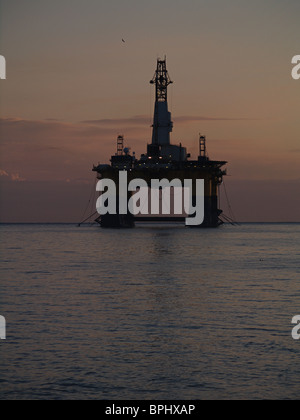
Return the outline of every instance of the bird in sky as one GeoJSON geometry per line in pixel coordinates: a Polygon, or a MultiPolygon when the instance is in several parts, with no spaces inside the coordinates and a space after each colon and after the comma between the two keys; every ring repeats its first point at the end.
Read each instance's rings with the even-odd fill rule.
{"type": "Polygon", "coordinates": [[[122,37],[122,42],[125,43],[125,41],[122,37]]]}

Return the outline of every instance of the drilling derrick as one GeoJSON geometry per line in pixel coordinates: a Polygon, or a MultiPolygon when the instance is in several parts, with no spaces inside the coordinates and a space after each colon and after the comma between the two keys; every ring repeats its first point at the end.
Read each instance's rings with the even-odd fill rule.
{"type": "Polygon", "coordinates": [[[173,123],[171,119],[171,114],[168,109],[168,86],[173,83],[168,73],[166,66],[166,57],[164,60],[158,59],[157,62],[157,68],[153,78],[149,83],[155,85],[155,102],[153,124],[152,143],[148,146],[147,153],[148,157],[155,158],[160,158],[171,162],[172,161],[181,162],[186,161],[187,155],[186,148],[182,147],[183,146],[172,145],[170,141],[170,134],[173,130],[173,123]]]}
{"type": "Polygon", "coordinates": [[[168,110],[167,93],[168,86],[173,83],[170,78],[170,77],[166,68],[166,59],[162,60],[158,59],[157,62],[157,68],[153,78],[150,82],[151,84],[155,84],[155,102],[154,117],[153,126],[152,145],[157,145],[161,146],[170,144],[170,132],[172,132],[173,124],[171,120],[171,114],[168,110]]]}

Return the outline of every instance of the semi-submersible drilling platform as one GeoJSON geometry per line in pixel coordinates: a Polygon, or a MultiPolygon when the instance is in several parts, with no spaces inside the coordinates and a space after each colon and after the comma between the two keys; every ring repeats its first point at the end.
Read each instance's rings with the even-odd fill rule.
{"type": "MultiPolygon", "coordinates": [[[[150,83],[155,85],[155,107],[154,112],[152,142],[147,147],[147,153],[142,155],[140,159],[136,159],[135,154],[130,154],[130,148],[124,148],[124,137],[120,135],[117,140],[117,153],[111,157],[111,164],[100,164],[93,167],[93,171],[97,173],[97,179],[110,179],[114,181],[118,192],[119,188],[119,171],[127,171],[128,185],[132,179],[141,179],[145,180],[150,189],[151,179],[165,179],[169,180],[180,179],[183,185],[184,179],[192,179],[194,186],[196,179],[204,179],[204,222],[197,227],[216,227],[223,223],[220,217],[223,211],[219,208],[218,191],[226,171],[222,169],[227,162],[210,160],[207,153],[205,136],[200,136],[199,143],[199,155],[198,160],[189,160],[190,156],[182,145],[172,145],[170,141],[170,134],[173,128],[173,123],[171,119],[171,114],[168,109],[168,86],[172,83],[167,70],[165,60],[157,59],[157,67],[154,76],[150,83]]],[[[128,214],[108,214],[100,216],[97,220],[102,227],[126,228],[135,226],[135,221],[147,221],[151,222],[166,221],[183,221],[185,216],[167,216],[162,215],[134,216],[128,210],[128,214]]],[[[193,186],[193,197],[195,192],[193,186]]]]}

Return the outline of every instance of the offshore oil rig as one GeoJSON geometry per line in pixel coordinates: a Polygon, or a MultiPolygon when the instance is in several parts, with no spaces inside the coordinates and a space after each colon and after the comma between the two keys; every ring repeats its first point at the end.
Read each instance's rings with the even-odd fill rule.
{"type": "MultiPolygon", "coordinates": [[[[137,159],[134,153],[130,154],[130,148],[124,148],[124,136],[120,135],[117,140],[117,153],[111,157],[111,164],[100,164],[93,167],[93,171],[97,173],[97,179],[110,179],[114,181],[115,185],[119,186],[119,171],[126,171],[129,184],[132,179],[143,179],[150,188],[151,180],[159,178],[169,180],[179,179],[183,182],[186,178],[193,180],[193,185],[197,179],[204,179],[204,220],[202,224],[196,227],[217,227],[223,223],[220,217],[223,211],[219,208],[218,191],[227,170],[222,169],[227,162],[210,160],[207,153],[206,142],[206,137],[201,135],[199,139],[199,155],[197,160],[190,160],[190,155],[182,145],[173,145],[170,141],[170,134],[173,129],[173,123],[171,119],[171,114],[168,109],[168,86],[173,83],[168,73],[165,60],[157,59],[157,67],[153,79],[149,82],[155,86],[155,102],[152,137],[152,142],[147,145],[147,152],[137,159]]],[[[162,214],[156,215],[148,214],[147,216],[133,215],[128,210],[127,214],[105,214],[95,220],[104,228],[133,228],[138,221],[145,222],[184,222],[186,215],[175,214],[166,216],[162,214]]],[[[131,193],[126,192],[128,201],[131,193]]],[[[193,200],[195,192],[193,186],[193,200]]]]}

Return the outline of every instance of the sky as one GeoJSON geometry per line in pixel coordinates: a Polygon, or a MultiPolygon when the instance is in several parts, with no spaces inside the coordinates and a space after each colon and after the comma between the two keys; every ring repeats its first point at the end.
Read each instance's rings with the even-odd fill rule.
{"type": "MultiPolygon", "coordinates": [[[[126,145],[138,154],[145,153],[147,143],[151,141],[151,126],[154,107],[154,88],[149,83],[155,71],[157,58],[167,56],[167,67],[174,84],[169,87],[169,106],[174,124],[171,141],[175,144],[183,143],[193,158],[197,158],[199,133],[206,134],[209,158],[228,161],[225,183],[232,208],[238,221],[269,222],[300,222],[300,120],[299,115],[300,81],[291,77],[293,55],[300,55],[300,0],[183,0],[153,0],[149,2],[141,0],[25,0],[0,0],[0,54],[7,59],[7,80],[0,80],[0,222],[79,222],[94,188],[95,174],[91,171],[93,164],[109,162],[110,156],[115,153],[117,135],[124,134],[126,145]]],[[[222,189],[222,203],[225,213],[230,211],[222,189]]]]}

